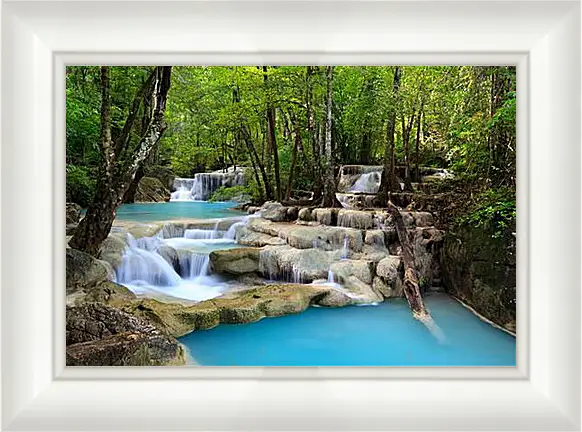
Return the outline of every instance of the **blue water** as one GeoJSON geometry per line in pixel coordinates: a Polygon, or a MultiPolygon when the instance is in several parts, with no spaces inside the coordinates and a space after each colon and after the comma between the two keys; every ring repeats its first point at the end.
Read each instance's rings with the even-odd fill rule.
{"type": "Polygon", "coordinates": [[[240,211],[230,210],[237,204],[233,202],[218,202],[214,203],[199,201],[178,201],[176,202],[152,203],[143,203],[125,204],[119,207],[116,215],[117,219],[145,222],[168,220],[186,218],[195,218],[199,219],[210,218],[220,218],[238,216],[245,214],[240,211]]]}
{"type": "Polygon", "coordinates": [[[426,302],[436,323],[442,330],[446,338],[444,343],[439,342],[424,325],[413,318],[404,299],[394,299],[375,306],[334,308],[311,308],[300,314],[274,318],[267,318],[255,323],[238,325],[221,325],[208,331],[196,331],[180,339],[188,348],[195,361],[200,365],[217,366],[516,366],[516,341],[514,337],[482,321],[452,298],[445,295],[433,295],[426,298],[426,302]]]}

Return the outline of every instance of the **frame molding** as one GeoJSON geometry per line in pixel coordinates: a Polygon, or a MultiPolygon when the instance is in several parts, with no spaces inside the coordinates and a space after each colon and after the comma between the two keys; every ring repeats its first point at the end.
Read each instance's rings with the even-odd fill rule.
{"type": "Polygon", "coordinates": [[[8,430],[182,430],[190,429],[253,430],[309,429],[342,430],[580,430],[580,64],[580,2],[518,1],[415,1],[217,2],[145,1],[105,2],[63,1],[2,1],[1,254],[2,417],[0,428],[8,430]],[[66,64],[105,64],[516,64],[518,68],[518,365],[511,368],[64,368],[64,193],[64,69],[66,64]],[[24,200],[19,190],[36,190],[35,200],[24,200]]]}

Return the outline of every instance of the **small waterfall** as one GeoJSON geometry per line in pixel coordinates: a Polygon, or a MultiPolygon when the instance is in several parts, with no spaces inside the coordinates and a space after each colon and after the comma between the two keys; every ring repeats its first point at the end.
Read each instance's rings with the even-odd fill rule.
{"type": "Polygon", "coordinates": [[[176,178],[173,185],[175,190],[171,195],[171,201],[190,201],[188,200],[203,201],[208,200],[213,193],[221,186],[231,187],[245,184],[244,175],[244,167],[235,168],[231,167],[224,172],[220,170],[212,172],[202,173],[195,174],[194,178],[176,178]]]}
{"type": "Polygon", "coordinates": [[[119,283],[129,283],[138,281],[153,285],[164,286],[173,286],[180,284],[180,276],[176,273],[174,269],[162,256],[157,253],[157,248],[161,245],[159,237],[140,238],[136,240],[131,234],[128,234],[128,246],[123,256],[122,265],[116,270],[116,278],[119,283]]]}
{"type": "Polygon", "coordinates": [[[188,279],[192,279],[203,276],[207,276],[209,273],[209,255],[205,254],[193,253],[185,253],[180,256],[179,260],[180,264],[180,273],[183,278],[188,279]]]}
{"type": "Polygon", "coordinates": [[[336,283],[335,276],[334,272],[330,270],[329,269],[328,276],[328,283],[333,284],[335,284],[336,283]]]}
{"type": "Polygon", "coordinates": [[[381,171],[373,171],[372,172],[361,174],[357,180],[348,191],[352,192],[377,193],[379,189],[381,180],[381,171]]]}
{"type": "Polygon", "coordinates": [[[341,257],[342,260],[347,259],[348,259],[349,255],[349,240],[347,236],[345,236],[343,242],[341,257]]]}

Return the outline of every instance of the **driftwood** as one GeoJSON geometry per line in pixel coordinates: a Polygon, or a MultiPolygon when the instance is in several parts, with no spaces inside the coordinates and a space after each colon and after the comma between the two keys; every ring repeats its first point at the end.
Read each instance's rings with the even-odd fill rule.
{"type": "Polygon", "coordinates": [[[414,256],[413,247],[404,223],[402,215],[396,206],[388,201],[388,211],[392,216],[402,249],[402,255],[404,266],[404,292],[410,308],[413,312],[413,316],[421,321],[425,322],[431,319],[420,293],[416,268],[414,262],[414,256]]]}

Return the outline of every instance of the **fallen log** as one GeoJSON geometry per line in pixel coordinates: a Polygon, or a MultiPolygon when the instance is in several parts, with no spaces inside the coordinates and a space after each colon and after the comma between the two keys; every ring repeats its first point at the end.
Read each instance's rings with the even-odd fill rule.
{"type": "Polygon", "coordinates": [[[388,202],[388,211],[392,216],[400,243],[402,248],[402,255],[404,266],[404,292],[408,302],[409,306],[412,311],[415,318],[423,322],[432,321],[432,319],[424,304],[420,291],[417,275],[416,267],[414,263],[414,255],[412,243],[406,229],[402,215],[396,206],[392,202],[388,202]]]}

